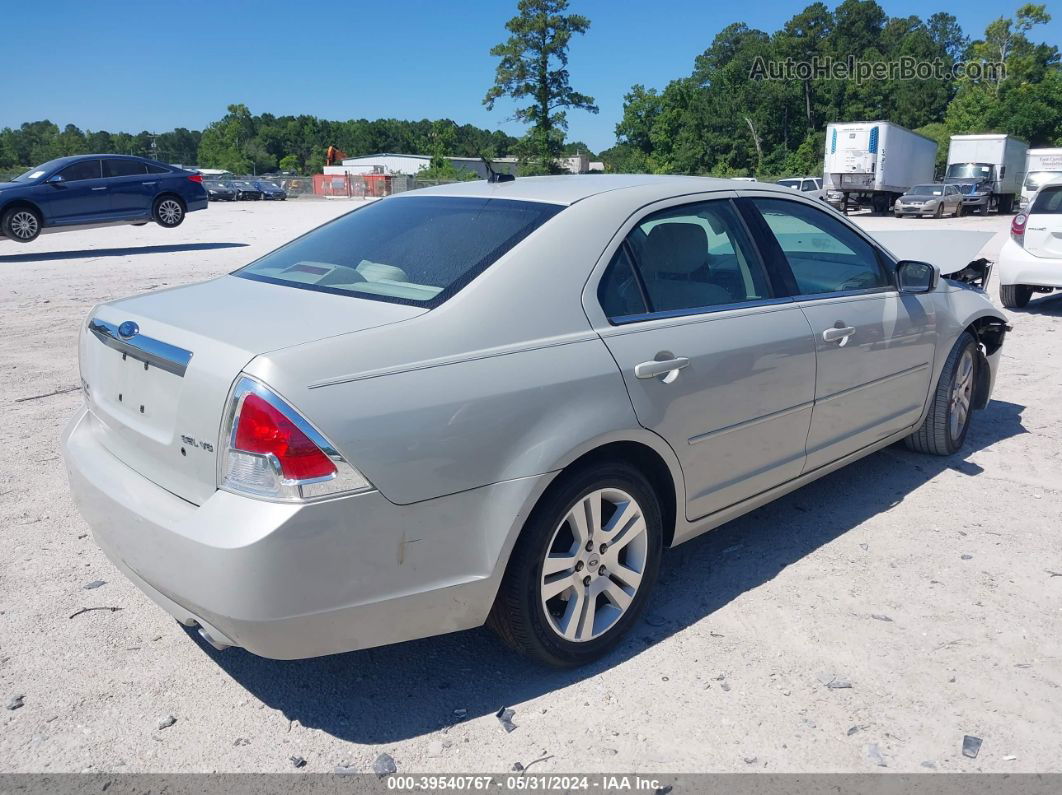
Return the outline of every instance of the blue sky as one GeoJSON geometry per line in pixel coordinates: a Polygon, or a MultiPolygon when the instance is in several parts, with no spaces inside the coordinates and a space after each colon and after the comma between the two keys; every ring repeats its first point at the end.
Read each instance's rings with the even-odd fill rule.
{"type": "MultiPolygon", "coordinates": [[[[46,118],[90,129],[160,132],[178,126],[199,129],[224,114],[227,103],[244,102],[256,113],[310,114],[333,119],[392,117],[410,119],[446,117],[519,135],[523,127],[507,121],[513,106],[501,103],[490,113],[480,103],[493,78],[495,62],[488,50],[504,38],[504,22],[515,13],[515,0],[294,3],[289,0],[222,0],[169,3],[117,0],[54,0],[50,2],[6,4],[0,53],[8,78],[19,72],[28,79],[5,79],[0,109],[0,127],[46,118]]],[[[583,140],[595,151],[612,145],[624,94],[634,82],[656,87],[690,72],[693,60],[725,25],[738,21],[772,32],[809,3],[763,0],[749,5],[698,0],[572,0],[572,8],[593,20],[589,34],[573,42],[570,65],[573,87],[596,98],[601,113],[570,112],[569,139],[583,140]]],[[[929,15],[944,8],[957,16],[967,35],[980,36],[989,20],[1012,13],[1020,4],[970,0],[962,4],[916,0],[878,0],[890,16],[929,15]]],[[[1062,40],[1062,17],[1034,31],[1034,39],[1055,43],[1062,40]]]]}

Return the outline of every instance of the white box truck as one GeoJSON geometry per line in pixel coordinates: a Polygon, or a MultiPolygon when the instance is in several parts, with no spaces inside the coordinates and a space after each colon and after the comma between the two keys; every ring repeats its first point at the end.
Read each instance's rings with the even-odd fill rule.
{"type": "Polygon", "coordinates": [[[1062,148],[1039,148],[1028,150],[1025,171],[1025,178],[1021,192],[1020,209],[1025,211],[1034,193],[1044,185],[1050,182],[1062,181],[1062,148]]]}
{"type": "Polygon", "coordinates": [[[964,211],[984,214],[993,209],[1004,215],[1012,213],[1024,182],[1026,158],[1028,146],[1025,142],[1006,134],[951,135],[944,183],[956,184],[963,195],[964,211]]]}
{"type": "Polygon", "coordinates": [[[823,173],[829,202],[845,212],[856,206],[869,206],[877,213],[888,212],[897,198],[916,184],[932,182],[937,148],[936,141],[887,121],[862,122],[832,123],[827,125],[823,173]]]}

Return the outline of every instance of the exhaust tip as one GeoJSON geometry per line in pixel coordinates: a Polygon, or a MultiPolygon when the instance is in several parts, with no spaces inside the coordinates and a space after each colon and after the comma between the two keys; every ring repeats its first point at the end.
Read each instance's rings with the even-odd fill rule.
{"type": "Polygon", "coordinates": [[[231,644],[217,639],[209,632],[207,628],[201,626],[199,629],[199,633],[202,638],[214,648],[219,651],[223,651],[231,647],[231,644]]]}

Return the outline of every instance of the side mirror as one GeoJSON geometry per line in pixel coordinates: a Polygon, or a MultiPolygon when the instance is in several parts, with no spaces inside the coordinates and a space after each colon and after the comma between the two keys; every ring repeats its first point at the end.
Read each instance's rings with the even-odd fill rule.
{"type": "Polygon", "coordinates": [[[64,178],[59,174],[55,174],[47,179],[46,183],[54,185],[60,184],[64,182],[64,178]]]}
{"type": "Polygon", "coordinates": [[[939,270],[930,263],[912,260],[903,260],[897,264],[897,270],[899,289],[901,293],[926,293],[931,291],[936,287],[939,280],[939,270]]]}

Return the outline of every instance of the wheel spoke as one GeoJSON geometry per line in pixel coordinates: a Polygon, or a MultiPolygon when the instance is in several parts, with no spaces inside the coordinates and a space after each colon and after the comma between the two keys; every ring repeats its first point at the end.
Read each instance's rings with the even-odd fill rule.
{"type": "Polygon", "coordinates": [[[641,572],[624,565],[616,563],[608,567],[608,571],[613,580],[618,580],[635,591],[639,586],[642,578],[641,572]]]}
{"type": "Polygon", "coordinates": [[[595,531],[600,529],[601,523],[601,497],[600,492],[593,492],[587,496],[573,507],[567,517],[576,541],[581,546],[591,539],[595,531]]]}
{"type": "Polygon", "coordinates": [[[562,635],[569,640],[580,640],[579,634],[587,600],[585,589],[581,588],[576,588],[569,599],[564,613],[558,622],[562,635]]]}
{"type": "Polygon", "coordinates": [[[641,520],[640,509],[634,501],[627,501],[618,508],[602,531],[610,543],[615,544],[630,526],[634,520],[641,520]]]}
{"type": "Polygon", "coordinates": [[[626,610],[631,604],[633,597],[621,585],[611,579],[602,590],[606,598],[622,612],[626,610]]]}
{"type": "Polygon", "coordinates": [[[575,583],[571,577],[566,575],[561,575],[544,581],[542,588],[542,600],[548,601],[563,593],[566,590],[572,587],[575,583]]]}
{"type": "Polygon", "coordinates": [[[543,564],[543,576],[547,577],[550,575],[573,570],[578,560],[577,556],[573,554],[565,554],[561,555],[553,554],[548,555],[543,564]]]}

